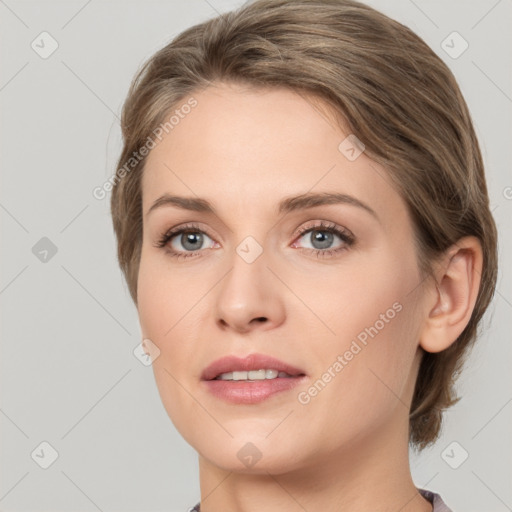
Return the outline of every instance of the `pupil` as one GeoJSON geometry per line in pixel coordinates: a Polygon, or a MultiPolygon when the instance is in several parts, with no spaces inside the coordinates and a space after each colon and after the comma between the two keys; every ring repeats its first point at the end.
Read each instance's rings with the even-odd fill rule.
{"type": "Polygon", "coordinates": [[[332,242],[333,233],[328,232],[324,231],[317,231],[313,233],[317,233],[313,236],[313,241],[315,242],[319,242],[321,246],[317,247],[314,242],[313,244],[314,248],[323,249],[328,248],[332,242]]]}
{"type": "Polygon", "coordinates": [[[185,233],[182,237],[182,241],[183,247],[187,248],[191,250],[196,250],[197,246],[201,246],[202,239],[202,235],[198,233],[185,233]],[[188,247],[187,246],[190,242],[192,245],[188,247]]]}

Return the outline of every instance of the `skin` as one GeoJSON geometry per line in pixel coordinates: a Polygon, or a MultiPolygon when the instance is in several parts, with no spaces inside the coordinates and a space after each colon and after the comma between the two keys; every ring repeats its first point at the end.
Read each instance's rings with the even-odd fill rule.
{"type": "MultiPolygon", "coordinates": [[[[246,86],[218,83],[194,94],[198,104],[148,155],[142,181],[144,225],[138,284],[138,309],[142,335],[161,351],[152,366],[163,405],[181,435],[199,454],[202,512],[303,511],[431,511],[431,505],[419,495],[411,477],[408,456],[408,412],[423,349],[438,352],[451,344],[466,325],[476,297],[481,259],[478,242],[470,238],[460,240],[437,264],[436,282],[420,277],[412,224],[404,201],[390,183],[385,170],[363,154],[351,162],[337,147],[347,136],[320,102],[285,89],[256,89],[246,86]],[[211,395],[200,380],[201,371],[213,361],[230,353],[242,357],[255,352],[271,355],[303,370],[307,375],[304,386],[275,395],[260,404],[231,405],[211,395]],[[397,302],[402,309],[305,405],[296,397],[324,375],[364,329],[374,325],[397,302]],[[307,192],[335,192],[351,195],[371,207],[376,216],[352,204],[323,205],[279,215],[276,206],[283,198],[307,192]],[[179,259],[170,256],[171,241],[165,249],[154,246],[165,231],[189,222],[197,223],[205,236],[194,257],[179,259]],[[350,246],[334,234],[329,248],[343,248],[331,257],[317,257],[312,232],[298,236],[298,228],[316,226],[321,220],[351,231],[356,241],[350,246]],[[170,205],[148,211],[163,193],[208,199],[217,214],[184,210],[170,205]],[[235,250],[248,235],[254,238],[264,252],[249,264],[235,250]],[[262,458],[249,468],[236,455],[250,441],[262,458]]],[[[171,243],[175,251],[187,253],[180,234],[171,243]]]]}

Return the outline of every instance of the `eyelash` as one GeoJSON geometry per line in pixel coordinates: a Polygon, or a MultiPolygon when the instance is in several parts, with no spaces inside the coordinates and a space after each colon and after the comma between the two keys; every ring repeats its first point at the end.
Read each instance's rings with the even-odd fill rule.
{"type": "MultiPolygon", "coordinates": [[[[353,245],[355,241],[355,237],[348,229],[339,227],[336,224],[321,222],[313,226],[305,226],[298,231],[297,238],[300,238],[309,232],[318,231],[331,233],[336,235],[346,244],[336,249],[324,249],[326,250],[316,249],[302,248],[303,250],[314,253],[320,258],[327,258],[331,257],[353,245]]],[[[153,245],[161,249],[165,248],[170,240],[176,236],[185,233],[199,233],[206,234],[209,238],[213,238],[209,234],[202,230],[197,224],[192,223],[181,227],[172,229],[162,234],[158,241],[153,245]]],[[[179,252],[172,249],[166,249],[169,255],[178,259],[194,257],[202,250],[179,252]]]]}

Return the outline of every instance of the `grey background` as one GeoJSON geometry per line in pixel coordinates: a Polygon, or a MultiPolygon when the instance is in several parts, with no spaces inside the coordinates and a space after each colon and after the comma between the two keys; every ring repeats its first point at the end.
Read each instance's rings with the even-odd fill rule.
{"type": "MultiPolygon", "coordinates": [[[[150,365],[146,368],[132,353],[141,341],[137,315],[117,266],[108,200],[94,199],[92,188],[102,185],[113,172],[120,149],[119,114],[132,76],[143,61],[183,29],[243,3],[235,0],[145,1],[30,1],[0,0],[1,57],[0,84],[2,159],[0,214],[2,228],[0,294],[2,308],[0,511],[184,511],[199,500],[197,456],[174,429],[160,401],[150,365]],[[42,31],[48,31],[60,47],[45,60],[30,47],[42,31]],[[31,456],[35,449],[42,459],[50,454],[39,446],[45,440],[58,452],[58,459],[47,469],[42,469],[31,456]],[[47,246],[46,236],[57,248],[56,255],[37,253],[47,246]]],[[[412,469],[416,485],[438,491],[455,512],[501,512],[512,510],[511,475],[511,436],[510,335],[512,307],[510,260],[510,227],[512,214],[511,137],[511,24],[512,4],[511,0],[451,1],[374,0],[367,2],[405,24],[424,38],[452,69],[470,106],[485,158],[492,208],[501,233],[499,289],[486,317],[485,330],[470,359],[458,386],[463,399],[446,414],[442,437],[436,445],[419,456],[412,453],[412,469]],[[456,59],[448,55],[440,44],[455,30],[469,43],[469,48],[456,59]]]]}

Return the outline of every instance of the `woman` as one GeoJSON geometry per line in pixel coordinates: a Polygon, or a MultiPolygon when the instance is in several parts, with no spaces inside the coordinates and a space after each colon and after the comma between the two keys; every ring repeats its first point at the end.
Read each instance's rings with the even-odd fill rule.
{"type": "Polygon", "coordinates": [[[150,58],[134,79],[123,109],[122,125],[124,141],[111,202],[119,261],[138,311],[146,351],[151,358],[161,399],[175,427],[199,454],[201,501],[193,508],[202,512],[253,511],[450,511],[438,493],[416,487],[409,471],[408,446],[422,449],[438,439],[443,411],[457,400],[452,386],[494,291],[497,270],[496,229],[491,216],[481,155],[467,106],[451,72],[426,44],[408,29],[365,5],[350,0],[261,0],[187,30],[150,58]]]}

